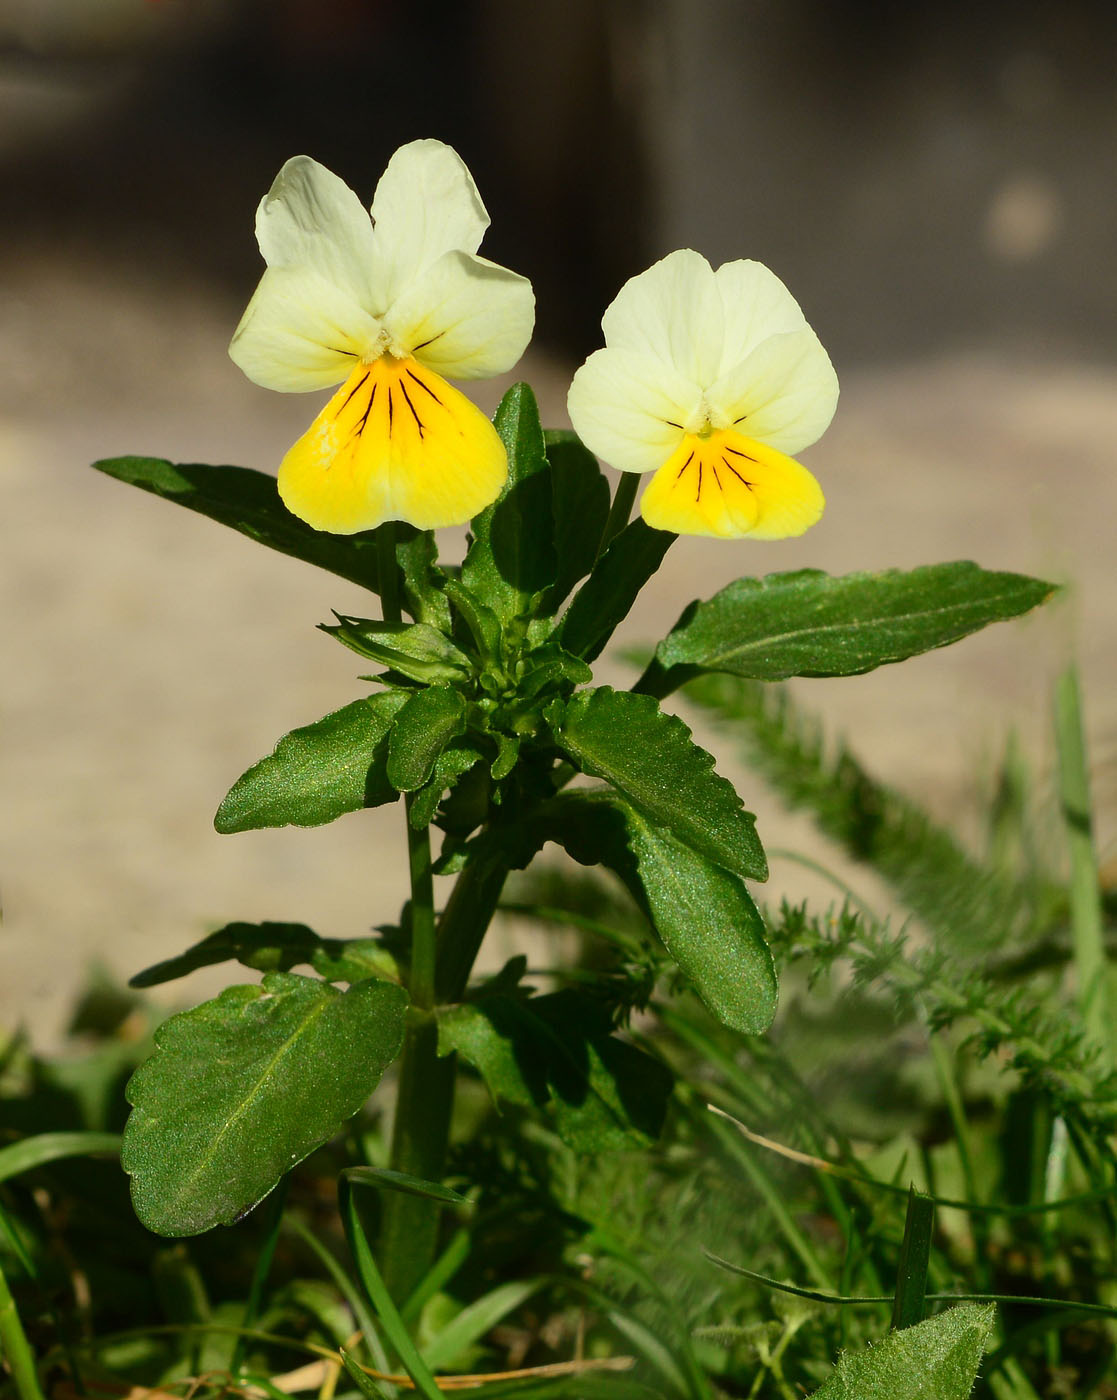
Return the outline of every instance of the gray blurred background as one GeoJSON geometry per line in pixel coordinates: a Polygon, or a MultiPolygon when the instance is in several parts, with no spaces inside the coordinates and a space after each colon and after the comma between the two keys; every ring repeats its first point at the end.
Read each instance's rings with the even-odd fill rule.
{"type": "MultiPolygon", "coordinates": [[[[1107,3],[873,3],[869,0],[460,0],[404,6],[373,0],[0,0],[0,511],[4,580],[0,835],[2,1025],[24,1019],[50,1044],[93,956],[125,976],[232,919],[303,918],[324,934],[354,936],[396,913],[403,847],[397,811],[358,814],[322,831],[215,836],[209,818],[226,787],[281,734],[360,693],[349,656],[313,629],[330,609],[368,610],[353,589],[87,471],[89,459],[128,451],[273,468],[318,404],[249,386],[225,357],[226,342],[261,270],[252,232],[253,210],[284,159],[302,150],[339,172],[367,199],[391,150],[420,135],[451,141],[471,166],[494,221],[483,252],[533,278],[538,296],[537,338],[519,373],[536,384],[548,422],[561,424],[570,371],[600,340],[600,314],[622,281],[677,245],[769,263],[791,287],[834,358],[844,390],[835,426],[807,456],[831,501],[823,523],[802,540],[776,545],[679,542],[625,632],[630,641],[658,636],[687,602],[740,574],[812,565],[838,572],[966,557],[1074,582],[1072,597],[1050,613],[871,677],[801,686],[883,775],[964,828],[1000,743],[1019,728],[1042,786],[1050,780],[1050,680],[1074,649],[1084,659],[1102,845],[1109,858],[1116,796],[1114,441],[1117,437],[1117,8],[1107,3]]],[[[837,859],[751,784],[765,839],[837,859]]],[[[771,897],[811,889],[795,865],[775,863],[771,897]]],[[[734,773],[731,742],[704,734],[734,773]]],[[[477,395],[491,409],[503,382],[477,395]]]]}

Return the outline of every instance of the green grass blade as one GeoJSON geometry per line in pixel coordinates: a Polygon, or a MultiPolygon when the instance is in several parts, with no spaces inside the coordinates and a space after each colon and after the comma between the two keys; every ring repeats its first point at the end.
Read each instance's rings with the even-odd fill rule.
{"type": "Polygon", "coordinates": [[[0,1270],[0,1347],[9,1367],[20,1400],[45,1400],[37,1375],[35,1359],[22,1324],[19,1313],[2,1270],[0,1270]]]}
{"type": "Polygon", "coordinates": [[[0,1182],[62,1158],[96,1154],[119,1154],[121,1139],[120,1134],[85,1131],[44,1133],[23,1139],[0,1149],[0,1182]]]}
{"type": "Polygon", "coordinates": [[[416,1391],[427,1400],[440,1400],[441,1392],[403,1322],[377,1266],[356,1210],[350,1183],[343,1176],[338,1185],[339,1201],[344,1227],[357,1268],[358,1275],[389,1340],[414,1383],[416,1391]]]}
{"type": "Polygon", "coordinates": [[[448,1366],[462,1353],[483,1337],[500,1321],[546,1284],[544,1279],[529,1279],[500,1285],[467,1306],[423,1349],[424,1360],[433,1369],[448,1366]]]}
{"type": "Polygon", "coordinates": [[[1114,1040],[1098,872],[1094,845],[1089,771],[1077,668],[1072,665],[1061,674],[1056,687],[1055,718],[1059,773],[1060,800],[1071,864],[1071,921],[1080,1010],[1088,1036],[1112,1059],[1114,1040]]]}

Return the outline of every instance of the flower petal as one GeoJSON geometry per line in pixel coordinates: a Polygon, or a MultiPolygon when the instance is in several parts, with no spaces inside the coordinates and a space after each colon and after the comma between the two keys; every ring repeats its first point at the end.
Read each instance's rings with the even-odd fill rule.
{"type": "Polygon", "coordinates": [[[777,539],[801,534],[820,518],[826,502],[814,476],[794,459],[732,431],[715,433],[705,439],[689,434],[669,461],[659,469],[642,495],[640,512],[651,527],[676,533],[731,538],[777,539]]]}
{"type": "Polygon", "coordinates": [[[446,253],[411,281],[383,320],[392,342],[437,372],[458,379],[486,378],[510,369],[522,356],[534,327],[534,296],[529,280],[487,260],[458,250],[446,253]]]}
{"type": "Polygon", "coordinates": [[[257,210],[256,233],[261,252],[270,268],[308,267],[370,312],[375,312],[373,231],[370,217],[357,195],[337,176],[308,156],[296,156],[285,163],[257,210]]]}
{"type": "Polygon", "coordinates": [[[750,436],[784,452],[794,453],[816,441],[831,422],[839,396],[837,378],[828,356],[814,332],[807,328],[769,337],[714,384],[706,396],[709,403],[724,425],[738,427],[750,436]]]}
{"type": "Polygon", "coordinates": [[[423,530],[464,523],[495,499],[508,476],[505,448],[489,420],[455,388],[414,361],[384,356],[371,364],[359,366],[285,457],[279,470],[278,491],[288,509],[317,529],[344,534],[375,528],[387,519],[401,519],[423,530]]]}
{"type": "Polygon", "coordinates": [[[327,388],[346,378],[356,362],[377,341],[380,325],[347,294],[307,266],[270,268],[266,270],[234,334],[228,353],[249,379],[267,388],[283,391],[303,391],[327,388]]]}
{"type": "Polygon", "coordinates": [[[705,388],[720,372],[724,337],[724,310],[715,275],[706,259],[692,250],[679,250],[668,255],[644,272],[626,282],[602,318],[607,347],[649,354],[705,388]]]}
{"type": "Polygon", "coordinates": [[[637,472],[656,470],[675,450],[683,437],[683,425],[701,400],[697,386],[661,360],[637,351],[606,348],[593,353],[574,375],[566,404],[573,427],[583,442],[605,462],[621,470],[637,472]]]}
{"type": "Polygon", "coordinates": [[[436,140],[418,140],[401,147],[394,153],[377,186],[371,208],[383,296],[382,312],[389,307],[412,279],[452,249],[475,254],[490,221],[468,168],[452,148],[436,140]]]}
{"type": "Polygon", "coordinates": [[[735,260],[724,264],[716,270],[715,277],[724,308],[725,334],[721,373],[732,369],[763,341],[771,336],[807,328],[807,323],[797,302],[780,279],[764,265],[752,260],[735,260]]]}

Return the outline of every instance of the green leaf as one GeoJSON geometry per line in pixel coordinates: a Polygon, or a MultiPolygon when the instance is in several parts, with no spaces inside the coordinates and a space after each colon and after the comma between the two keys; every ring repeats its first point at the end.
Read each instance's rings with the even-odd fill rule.
{"type": "Polygon", "coordinates": [[[245,772],[222,801],[215,818],[215,828],[223,834],[282,825],[313,826],[328,823],[345,813],[394,801],[398,794],[387,778],[388,736],[392,721],[409,699],[402,691],[386,691],[354,702],[281,738],[272,753],[245,772]]]}
{"type": "Polygon", "coordinates": [[[402,577],[402,595],[408,611],[419,621],[445,632],[449,631],[450,621],[449,607],[442,589],[447,575],[437,566],[438,550],[434,531],[420,531],[397,520],[395,524],[395,553],[402,577]]]}
{"type": "Polygon", "coordinates": [[[469,738],[461,738],[453,741],[444,748],[435,761],[431,777],[413,796],[409,817],[412,828],[419,830],[428,825],[434,820],[439,805],[444,795],[455,787],[458,781],[485,757],[480,748],[469,738]]]}
{"type": "MultiPolygon", "coordinates": [[[[1016,617],[1049,598],[1054,586],[1025,576],[985,571],[972,562],[957,562],[917,568],[909,572],[860,573],[834,578],[814,569],[735,581],[708,601],[693,604],[656,651],[661,667],[696,667],[755,679],[776,680],[794,676],[831,676],[857,674],[951,643],[995,621],[1016,617]]],[[[656,693],[664,694],[687,677],[685,673],[656,687],[656,693]]]]}
{"type": "Polygon", "coordinates": [[[323,941],[306,925],[294,923],[267,922],[259,924],[235,922],[220,929],[178,956],[160,962],[131,977],[129,985],[138,988],[146,988],[185,976],[200,968],[234,960],[260,971],[286,971],[300,963],[309,965],[314,953],[323,946],[323,941]]]}
{"type": "Polygon", "coordinates": [[[473,522],[474,538],[462,567],[461,582],[492,609],[504,624],[529,614],[537,598],[555,581],[557,565],[554,546],[550,471],[535,398],[529,386],[520,382],[504,395],[493,422],[508,452],[509,476],[502,495],[473,522]]]}
{"type": "Polygon", "coordinates": [[[172,1237],[197,1234],[217,1224],[232,1224],[258,1203],[295,1164],[328,1139],[362,1106],[401,1047],[407,998],[401,987],[370,979],[342,992],[326,983],[289,973],[266,975],[262,986],[228,987],[218,998],[168,1020],[155,1035],[155,1053],[134,1073],[125,1091],[133,1109],[125,1131],[121,1165],[131,1176],[135,1211],[147,1228],[172,1237]]]}
{"type": "Polygon", "coordinates": [[[550,430],[544,433],[547,456],[551,466],[555,550],[557,557],[557,577],[547,596],[544,612],[553,615],[575,585],[591,572],[596,559],[598,545],[608,516],[611,502],[609,486],[594,456],[570,430],[550,430]]]}
{"type": "Polygon", "coordinates": [[[693,742],[690,730],[680,718],[663,712],[654,698],[602,687],[572,696],[555,739],[583,772],[607,781],[652,824],[669,829],[681,843],[735,874],[759,880],[767,878],[767,863],[750,813],[745,812],[733,785],[714,771],[712,756],[693,742]]]}
{"type": "Polygon", "coordinates": [[[563,1140],[576,1151],[593,1153],[647,1143],[658,1138],[673,1080],[662,1064],[612,1034],[610,1019],[602,1007],[583,992],[568,990],[527,1000],[500,993],[480,995],[476,1001],[439,1010],[439,1055],[457,1052],[478,1070],[496,1101],[547,1110],[563,1140]]]}
{"type": "Polygon", "coordinates": [[[163,459],[128,456],[97,461],[92,466],[108,475],[203,514],[275,550],[311,563],[375,592],[379,590],[375,532],[342,536],[319,532],[290,513],[279,498],[274,476],[241,467],[192,464],[176,465],[163,459]]]}
{"type": "Polygon", "coordinates": [[[621,531],[606,549],[568,608],[558,629],[558,639],[567,651],[591,661],[600,653],[615,629],[628,613],[645,583],[655,573],[676,536],[672,533],[653,529],[638,518],[621,531]]]}
{"type": "Polygon", "coordinates": [[[432,775],[438,757],[452,740],[464,731],[466,723],[466,703],[458,691],[448,686],[432,685],[414,694],[396,715],[389,737],[387,768],[388,781],[400,791],[411,792],[423,786],[432,775]]]}
{"type": "Polygon", "coordinates": [[[93,1131],[60,1131],[37,1134],[9,1144],[0,1149],[0,1183],[60,1159],[97,1154],[115,1154],[120,1150],[121,1140],[119,1134],[93,1131]]]}
{"type": "Polygon", "coordinates": [[[984,1349],[993,1324],[995,1308],[991,1305],[959,1305],[918,1325],[893,1332],[867,1350],[843,1355],[830,1379],[814,1395],[814,1400],[909,1400],[966,1400],[970,1396],[984,1349]]]}
{"type": "Polygon", "coordinates": [[[472,668],[470,658],[441,631],[425,623],[390,623],[335,614],[338,619],[337,625],[320,624],[320,628],[360,655],[420,682],[428,683],[459,681],[469,676],[472,668]]]}
{"type": "Polygon", "coordinates": [[[741,880],[674,839],[608,790],[579,790],[564,793],[537,808],[532,818],[516,832],[521,846],[509,853],[514,862],[525,865],[546,840],[556,841],[580,864],[605,866],[621,879],[650,920],[659,939],[711,1012],[724,1024],[747,1034],[761,1034],[769,1027],[776,1011],[778,984],[761,917],[741,880]]]}
{"type": "Polygon", "coordinates": [[[202,967],[233,961],[262,972],[287,971],[299,964],[312,966],[325,980],[355,982],[371,976],[390,977],[394,971],[391,959],[374,939],[322,939],[304,924],[271,922],[256,924],[234,922],[217,931],[176,957],[161,962],[135,975],[128,985],[139,988],[146,988],[185,976],[202,967]]]}

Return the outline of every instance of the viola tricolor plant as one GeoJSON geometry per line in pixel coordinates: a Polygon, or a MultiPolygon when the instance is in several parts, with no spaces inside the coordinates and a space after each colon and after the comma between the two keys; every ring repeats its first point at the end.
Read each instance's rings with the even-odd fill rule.
{"type": "MultiPolygon", "coordinates": [[[[345,1181],[379,1188],[378,1242],[356,1243],[363,1276],[391,1319],[432,1267],[447,1201],[462,1202],[444,1183],[457,1080],[478,1077],[500,1104],[536,1118],[579,1154],[651,1145],[674,1094],[667,1065],[631,1036],[607,975],[579,968],[554,992],[534,989],[517,957],[498,976],[476,982],[471,971],[510,872],[526,869],[549,843],[614,875],[651,928],[662,997],[698,998],[721,1026],[762,1037],[777,1014],[777,977],[752,886],[769,872],[753,816],[682,719],[660,703],[686,683],[713,673],[759,681],[858,674],[953,641],[1040,604],[1048,584],[964,562],[834,578],[814,569],[741,578],[707,600],[689,601],[630,690],[595,683],[595,661],[680,532],[730,539],[747,565],[751,540],[802,534],[824,511],[819,483],[793,456],[822,435],[839,394],[831,362],[789,291],[765,266],[741,259],[714,269],[695,251],[676,251],[625,284],[603,317],[604,343],[573,376],[568,405],[574,431],[543,429],[531,388],[517,383],[490,422],[450,381],[474,381],[512,368],[533,332],[530,283],[477,254],[489,218],[463,161],[442,143],[418,140],[392,156],[368,211],[340,180],[306,156],[288,161],[260,206],[256,231],[267,268],[231,343],[232,359],[253,380],[279,392],[339,388],[279,465],[279,475],[131,456],[97,463],[98,468],[369,590],[371,616],[338,615],[321,629],[371,666],[355,698],[290,732],[235,782],[216,812],[219,832],[320,824],[403,798],[412,894],[396,925],[371,938],[337,941],[295,923],[234,924],[136,979],[144,986],[230,959],[265,974],[167,1021],[131,1084],[123,1157],[139,1219],[157,1233],[182,1237],[237,1222],[364,1106],[388,1067],[396,1063],[394,1125],[385,1157],[352,1169],[345,1181]],[[434,528],[471,522],[461,568],[441,563],[434,528]],[[637,520],[630,520],[639,475],[650,475],[637,520]]],[[[392,1341],[422,1394],[434,1393],[404,1334],[392,1341]]]]}

